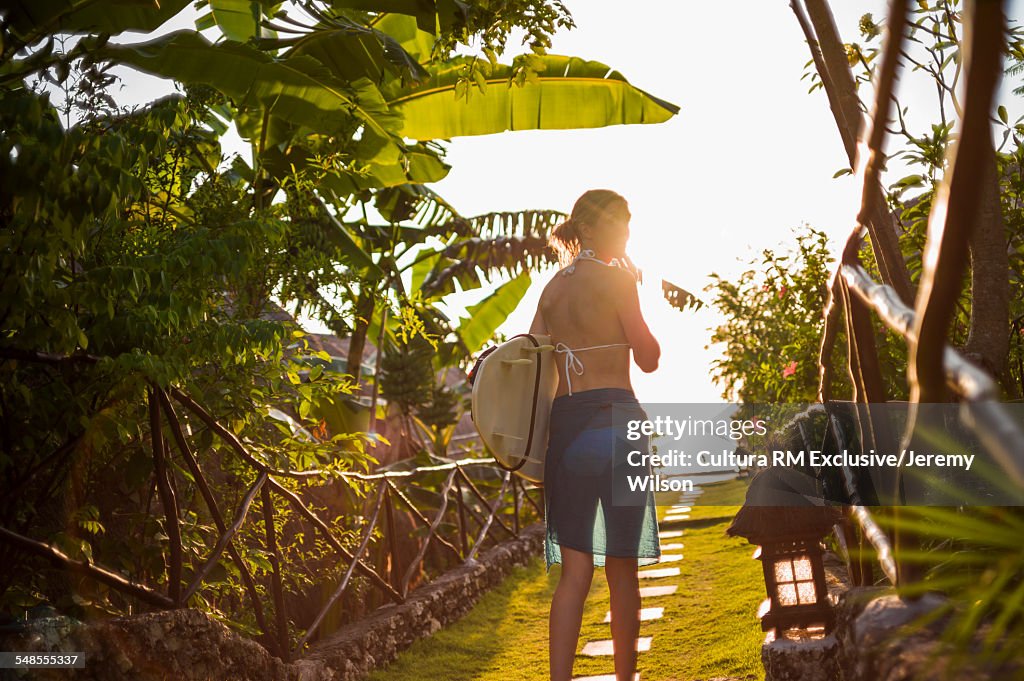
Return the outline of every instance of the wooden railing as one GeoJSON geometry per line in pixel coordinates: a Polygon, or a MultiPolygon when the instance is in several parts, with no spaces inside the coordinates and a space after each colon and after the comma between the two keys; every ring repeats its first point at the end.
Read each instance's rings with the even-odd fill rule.
{"type": "MultiPolygon", "coordinates": [[[[871,321],[874,314],[906,341],[909,350],[908,381],[911,393],[905,430],[899,440],[901,449],[924,449],[922,437],[927,423],[921,404],[947,402],[951,396],[962,403],[959,416],[1017,488],[1024,488],[1024,433],[999,400],[999,388],[989,375],[965,358],[945,341],[967,265],[968,243],[982,195],[983,168],[996,162],[991,141],[991,114],[1005,47],[1004,3],[988,0],[969,3],[964,15],[964,47],[961,59],[965,78],[964,105],[958,140],[948,153],[948,167],[930,213],[921,277],[913,307],[905,303],[892,286],[874,282],[858,260],[866,222],[878,212],[881,193],[877,189],[884,158],[883,149],[898,65],[903,51],[911,2],[904,0],[892,0],[876,85],[875,104],[857,166],[863,183],[861,208],[830,282],[819,359],[819,403],[804,416],[824,412],[836,443],[851,440],[832,410],[835,404],[831,399],[832,355],[841,318],[845,323],[849,374],[853,383],[857,440],[865,450],[887,440],[888,421],[874,417],[872,405],[887,402],[871,321]]],[[[897,530],[889,537],[875,523],[865,501],[865,493],[852,470],[842,473],[849,500],[850,520],[874,548],[884,573],[894,585],[914,579],[916,572],[911,564],[897,560],[902,546],[917,540],[897,530]]],[[[854,583],[869,583],[871,567],[860,561],[850,567],[854,583]]],[[[898,503],[905,503],[902,469],[897,469],[893,493],[898,503]]],[[[847,529],[836,532],[843,547],[852,540],[847,529]]]]}
{"type": "MultiPolygon", "coordinates": [[[[844,521],[833,528],[841,556],[845,560],[852,586],[869,586],[875,584],[873,565],[869,558],[872,552],[866,549],[865,543],[869,544],[885,578],[893,585],[898,582],[897,569],[890,540],[875,520],[868,506],[877,506],[879,502],[873,482],[846,464],[839,469],[842,490],[824,489],[824,480],[818,479],[824,497],[830,502],[843,501],[844,521]]],[[[819,432],[815,419],[825,419],[825,442],[831,441],[834,448],[823,453],[830,454],[845,450],[857,451],[838,407],[855,407],[844,411],[854,411],[857,405],[833,400],[826,403],[816,403],[796,415],[779,430],[784,433],[795,431],[799,433],[800,447],[803,451],[823,449],[822,443],[812,436],[819,432]]]]}
{"type": "Polygon", "coordinates": [[[163,590],[93,562],[73,559],[54,546],[0,527],[0,541],[21,551],[40,556],[60,568],[94,579],[138,602],[157,609],[185,608],[202,589],[225,553],[238,570],[255,619],[271,652],[286,660],[296,657],[321,630],[326,617],[359,573],[387,600],[401,604],[408,596],[413,577],[423,565],[432,542],[441,547],[449,559],[447,567],[474,562],[486,540],[518,536],[525,523],[543,518],[543,501],[538,488],[526,486],[522,479],[498,468],[490,458],[468,458],[411,470],[366,474],[351,472],[332,473],[332,480],[319,470],[279,470],[259,460],[241,441],[187,394],[173,387],[169,392],[151,383],[148,393],[154,476],[167,537],[166,554],[166,586],[163,590]],[[280,539],[282,528],[274,500],[283,500],[301,519],[325,540],[346,570],[308,627],[302,632],[290,632],[282,576],[284,568],[280,539]],[[204,424],[225,443],[256,476],[228,520],[186,435],[171,398],[193,417],[204,424]],[[326,521],[313,511],[300,495],[282,484],[285,479],[320,485],[361,486],[374,497],[371,509],[362,520],[360,539],[355,549],[346,546],[326,521]],[[164,437],[165,423],[178,452],[217,529],[218,537],[201,562],[187,566],[180,528],[180,491],[187,491],[186,482],[173,474],[170,445],[164,437]],[[268,589],[272,596],[274,622],[269,622],[255,577],[235,546],[239,531],[249,522],[263,522],[263,546],[269,559],[268,589]],[[427,530],[416,555],[400,574],[395,512],[401,505],[427,530]],[[449,471],[437,494],[441,501],[437,508],[427,511],[417,507],[408,493],[422,478],[438,471],[449,471]],[[502,479],[499,491],[490,499],[468,472],[484,467],[502,479]],[[388,548],[380,565],[369,564],[365,556],[378,528],[388,548]],[[437,530],[448,514],[454,515],[454,536],[444,536],[437,530]],[[261,499],[262,518],[252,521],[249,511],[258,495],[261,499]],[[474,497],[484,510],[467,501],[474,497]]]}

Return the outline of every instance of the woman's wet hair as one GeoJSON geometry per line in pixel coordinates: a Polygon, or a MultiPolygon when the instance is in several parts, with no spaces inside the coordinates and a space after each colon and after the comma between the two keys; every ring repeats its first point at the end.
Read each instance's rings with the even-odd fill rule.
{"type": "Polygon", "coordinates": [[[619,205],[627,206],[625,198],[612,190],[602,189],[595,189],[587,191],[577,199],[569,217],[552,230],[548,243],[556,251],[561,266],[567,266],[579,252],[581,248],[581,234],[579,227],[583,224],[594,224],[600,221],[619,205]]]}

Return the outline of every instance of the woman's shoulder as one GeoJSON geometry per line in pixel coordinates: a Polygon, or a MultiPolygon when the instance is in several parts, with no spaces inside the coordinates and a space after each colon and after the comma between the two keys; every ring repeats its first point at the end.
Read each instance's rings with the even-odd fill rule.
{"type": "Polygon", "coordinates": [[[576,276],[579,272],[566,273],[566,269],[559,270],[543,288],[540,300],[543,302],[553,297],[558,297],[581,285],[592,291],[596,286],[599,290],[604,289],[609,292],[618,294],[637,284],[631,272],[619,267],[603,267],[584,276],[576,276]]]}

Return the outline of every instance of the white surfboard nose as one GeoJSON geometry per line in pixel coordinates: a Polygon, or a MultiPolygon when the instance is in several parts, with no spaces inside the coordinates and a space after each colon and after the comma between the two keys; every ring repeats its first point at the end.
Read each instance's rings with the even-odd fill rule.
{"type": "Polygon", "coordinates": [[[543,480],[544,460],[546,453],[551,406],[558,386],[558,374],[550,336],[537,334],[520,334],[483,353],[474,370],[472,401],[472,417],[483,442],[500,466],[531,482],[539,483],[543,480]]]}

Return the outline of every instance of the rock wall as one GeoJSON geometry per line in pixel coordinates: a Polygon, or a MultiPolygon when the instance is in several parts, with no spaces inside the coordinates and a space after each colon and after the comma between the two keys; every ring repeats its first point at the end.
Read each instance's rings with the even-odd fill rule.
{"type": "Polygon", "coordinates": [[[520,532],[520,537],[495,547],[473,564],[465,564],[449,571],[420,589],[404,603],[384,606],[365,618],[337,632],[315,645],[305,660],[335,670],[340,681],[352,681],[363,678],[370,670],[387,664],[416,640],[430,635],[442,627],[466,614],[486,591],[501,582],[514,565],[524,565],[531,557],[542,554],[544,541],[544,523],[536,523],[520,532]]]}
{"type": "Polygon", "coordinates": [[[28,631],[0,639],[0,649],[21,652],[77,651],[85,653],[85,668],[78,669],[3,670],[9,679],[30,679],[34,681],[68,680],[141,681],[160,680],[205,681],[214,679],[256,681],[284,681],[298,678],[289,667],[258,644],[237,634],[224,625],[193,609],[180,609],[101,621],[86,624],[60,617],[33,620],[28,631]]]}
{"type": "MultiPolygon", "coordinates": [[[[906,628],[910,621],[946,603],[942,596],[929,594],[913,601],[900,599],[887,587],[851,587],[844,567],[835,555],[826,554],[826,569],[830,601],[835,608],[836,622],[833,631],[827,636],[814,637],[793,633],[762,645],[762,661],[766,671],[765,681],[908,681],[912,679],[948,679],[982,681],[1024,681],[1024,665],[1020,661],[997,668],[983,668],[973,664],[954,670],[949,652],[940,641],[940,633],[948,618],[941,617],[926,627],[906,628]]],[[[984,630],[975,635],[979,649],[984,630]]]]}
{"type": "Polygon", "coordinates": [[[392,661],[401,650],[466,614],[486,591],[501,582],[514,566],[524,564],[543,551],[544,524],[538,522],[520,531],[520,536],[491,548],[473,562],[459,566],[411,593],[405,603],[386,605],[314,645],[306,657],[288,665],[270,654],[262,647],[194,609],[163,611],[84,624],[65,618],[37,619],[22,633],[0,635],[0,650],[24,652],[84,651],[87,663],[84,669],[22,670],[0,670],[1,679],[111,681],[353,681],[364,678],[371,670],[392,661]]]}
{"type": "Polygon", "coordinates": [[[890,588],[870,587],[854,587],[844,595],[837,609],[837,624],[835,635],[838,640],[839,665],[843,672],[842,681],[905,681],[911,679],[947,679],[979,681],[1024,681],[1024,659],[1018,646],[1017,659],[997,667],[981,666],[974,655],[980,652],[986,628],[979,628],[973,639],[972,653],[964,666],[956,667],[950,649],[941,640],[941,633],[950,619],[947,613],[926,626],[908,626],[911,621],[946,604],[948,599],[936,594],[927,594],[916,600],[902,600],[890,588]]]}

